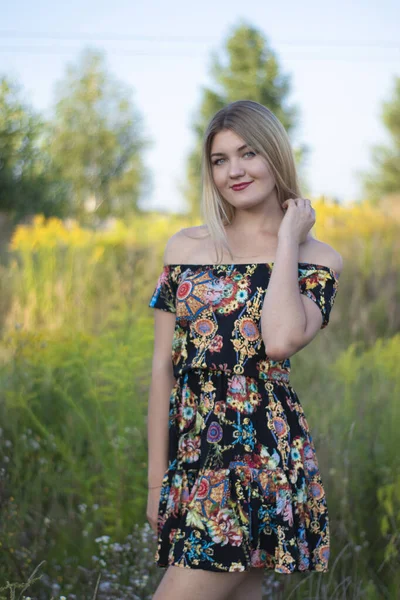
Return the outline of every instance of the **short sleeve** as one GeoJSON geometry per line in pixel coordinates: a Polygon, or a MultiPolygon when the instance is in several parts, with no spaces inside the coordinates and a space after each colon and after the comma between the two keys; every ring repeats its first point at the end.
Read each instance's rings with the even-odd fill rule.
{"type": "Polygon", "coordinates": [[[172,275],[172,268],[168,265],[164,265],[163,269],[158,278],[156,286],[152,295],[148,306],[152,308],[157,308],[172,313],[176,313],[176,285],[172,275]]]}
{"type": "Polygon", "coordinates": [[[337,292],[338,288],[338,276],[334,270],[326,266],[308,264],[300,269],[299,282],[300,292],[313,300],[319,308],[322,314],[323,319],[321,329],[323,329],[329,324],[330,315],[337,292]]]}

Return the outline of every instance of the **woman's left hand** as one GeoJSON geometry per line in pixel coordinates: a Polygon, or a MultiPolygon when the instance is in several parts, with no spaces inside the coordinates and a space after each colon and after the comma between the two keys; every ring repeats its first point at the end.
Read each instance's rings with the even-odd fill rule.
{"type": "Polygon", "coordinates": [[[290,199],[283,201],[282,208],[286,211],[278,232],[278,237],[286,237],[290,239],[296,239],[299,244],[304,243],[307,239],[308,234],[315,223],[315,211],[313,208],[309,199],[301,198],[290,199]]]}

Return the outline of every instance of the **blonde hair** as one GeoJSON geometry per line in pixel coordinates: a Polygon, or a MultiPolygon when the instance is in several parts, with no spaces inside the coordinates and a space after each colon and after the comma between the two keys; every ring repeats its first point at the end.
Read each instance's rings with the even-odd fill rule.
{"type": "Polygon", "coordinates": [[[218,257],[218,249],[226,248],[233,259],[233,254],[229,245],[224,226],[231,223],[235,213],[235,208],[221,196],[213,180],[212,166],[210,157],[212,143],[215,135],[223,130],[232,130],[267,161],[275,179],[278,200],[281,205],[286,199],[301,196],[293,151],[287,132],[277,117],[266,107],[254,101],[248,100],[240,100],[231,103],[219,110],[211,120],[204,134],[202,148],[202,192],[201,211],[206,226],[217,251],[217,263],[222,259],[218,257]]]}

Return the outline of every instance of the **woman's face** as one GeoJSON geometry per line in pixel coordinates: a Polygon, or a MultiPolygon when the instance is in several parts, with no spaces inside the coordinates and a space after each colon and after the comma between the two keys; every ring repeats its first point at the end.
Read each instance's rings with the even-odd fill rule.
{"type": "Polygon", "coordinates": [[[245,146],[245,141],[231,130],[223,130],[215,135],[212,143],[210,159],[214,182],[223,198],[236,208],[244,208],[253,206],[266,200],[275,187],[275,179],[266,160],[249,146],[245,146]],[[252,182],[242,190],[236,190],[232,187],[243,182],[252,182]]]}

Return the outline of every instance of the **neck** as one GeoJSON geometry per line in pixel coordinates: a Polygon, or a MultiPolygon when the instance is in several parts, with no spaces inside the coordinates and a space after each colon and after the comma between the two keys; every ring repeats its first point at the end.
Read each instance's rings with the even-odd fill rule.
{"type": "Polygon", "coordinates": [[[231,233],[233,236],[238,235],[241,239],[246,238],[250,240],[258,236],[267,236],[277,241],[278,234],[281,222],[284,217],[285,213],[277,199],[275,193],[268,201],[253,207],[242,209],[236,207],[232,222],[226,226],[227,234],[231,233]]]}

